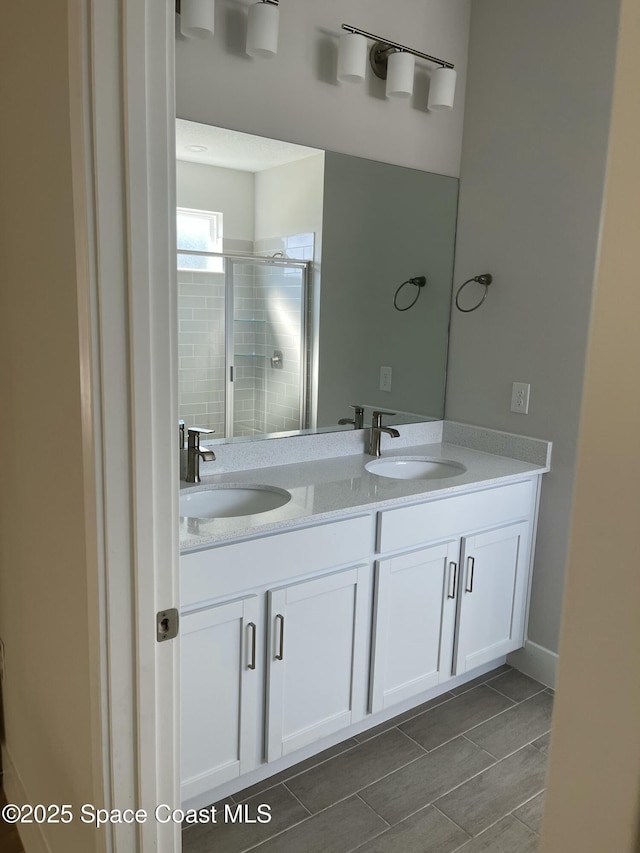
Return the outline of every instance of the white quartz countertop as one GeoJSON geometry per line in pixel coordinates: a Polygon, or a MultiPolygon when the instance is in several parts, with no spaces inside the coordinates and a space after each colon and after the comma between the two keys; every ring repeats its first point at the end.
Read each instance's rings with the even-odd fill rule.
{"type": "Polygon", "coordinates": [[[353,514],[392,507],[425,499],[453,495],[460,492],[501,485],[542,474],[549,470],[548,457],[546,464],[538,464],[447,442],[436,442],[385,450],[383,458],[420,456],[457,462],[465,466],[466,471],[456,476],[441,479],[403,480],[388,478],[366,471],[365,464],[374,458],[362,453],[226,473],[203,477],[200,485],[181,484],[181,493],[198,491],[220,485],[246,486],[250,485],[269,486],[287,490],[292,499],[282,507],[254,515],[211,519],[180,518],[180,548],[183,553],[237,540],[280,531],[353,514]]]}

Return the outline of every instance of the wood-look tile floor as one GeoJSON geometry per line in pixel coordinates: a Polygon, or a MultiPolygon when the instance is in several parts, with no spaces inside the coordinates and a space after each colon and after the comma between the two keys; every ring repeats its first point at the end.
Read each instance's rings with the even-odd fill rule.
{"type": "Polygon", "coordinates": [[[542,811],[554,691],[505,665],[442,696],[340,744],[231,797],[228,804],[246,804],[254,818],[258,804],[269,805],[272,818],[268,824],[217,823],[186,828],[183,833],[183,853],[240,853],[249,849],[261,853],[429,853],[536,853],[542,811]]]}

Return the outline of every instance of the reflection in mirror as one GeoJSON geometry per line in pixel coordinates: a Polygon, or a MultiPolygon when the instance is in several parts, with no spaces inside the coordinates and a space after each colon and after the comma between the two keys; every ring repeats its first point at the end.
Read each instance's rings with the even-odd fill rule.
{"type": "Polygon", "coordinates": [[[177,120],[179,414],[188,424],[215,430],[219,440],[248,440],[266,436],[359,427],[354,405],[363,406],[365,427],[374,408],[397,412],[384,422],[399,423],[442,418],[443,409],[458,183],[456,179],[177,120]],[[427,281],[416,300],[417,285],[410,283],[393,300],[400,284],[424,276],[427,281]]]}

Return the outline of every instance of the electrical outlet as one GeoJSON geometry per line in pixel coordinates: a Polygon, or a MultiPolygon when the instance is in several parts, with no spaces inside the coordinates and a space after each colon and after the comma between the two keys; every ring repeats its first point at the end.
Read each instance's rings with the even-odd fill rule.
{"type": "Polygon", "coordinates": [[[380,375],[379,390],[387,392],[390,392],[392,388],[392,368],[388,366],[381,366],[380,371],[380,375]]]}
{"type": "Polygon", "coordinates": [[[526,383],[514,382],[512,386],[511,405],[511,412],[522,414],[528,414],[530,391],[530,384],[526,383]]]}

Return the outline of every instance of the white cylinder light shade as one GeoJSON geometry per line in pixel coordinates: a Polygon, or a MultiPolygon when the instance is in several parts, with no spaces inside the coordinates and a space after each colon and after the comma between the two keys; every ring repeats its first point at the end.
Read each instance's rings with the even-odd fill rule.
{"type": "Polygon", "coordinates": [[[182,35],[188,38],[204,38],[212,36],[214,32],[214,12],[215,4],[214,0],[181,0],[180,9],[180,28],[182,35]]]}
{"type": "Polygon", "coordinates": [[[246,47],[246,53],[255,58],[271,58],[277,54],[279,25],[279,9],[277,5],[265,2],[259,2],[249,7],[246,47]]]}
{"type": "Polygon", "coordinates": [[[389,54],[387,65],[387,72],[386,93],[387,97],[400,98],[407,98],[411,96],[413,89],[415,58],[412,54],[400,51],[389,54]]]}
{"type": "Polygon", "coordinates": [[[367,40],[364,36],[354,33],[347,33],[341,35],[339,42],[337,78],[340,82],[358,83],[364,81],[365,77],[368,47],[367,40]]]}
{"type": "Polygon", "coordinates": [[[452,109],[454,102],[456,79],[456,70],[449,68],[442,67],[432,71],[429,88],[428,105],[428,109],[433,110],[452,109]]]}

